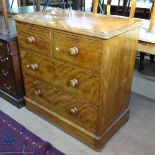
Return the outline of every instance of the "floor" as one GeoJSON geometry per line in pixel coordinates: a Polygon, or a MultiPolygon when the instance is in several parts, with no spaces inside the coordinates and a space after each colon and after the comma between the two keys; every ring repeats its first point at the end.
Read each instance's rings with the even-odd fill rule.
{"type": "Polygon", "coordinates": [[[50,142],[53,145],[68,155],[155,155],[155,64],[149,64],[149,62],[146,62],[145,67],[145,71],[140,74],[137,70],[137,64],[136,66],[133,80],[131,97],[130,102],[130,107],[131,111],[129,120],[110,140],[105,146],[101,152],[96,152],[92,150],[88,147],[82,143],[46,121],[42,119],[26,109],[27,108],[18,109],[10,104],[4,100],[0,98],[0,109],[9,115],[27,128],[40,137],[45,140],[50,142]]]}

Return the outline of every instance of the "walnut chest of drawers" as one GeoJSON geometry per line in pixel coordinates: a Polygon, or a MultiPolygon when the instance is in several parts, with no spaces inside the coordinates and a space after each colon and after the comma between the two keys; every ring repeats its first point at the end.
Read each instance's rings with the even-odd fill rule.
{"type": "Polygon", "coordinates": [[[132,78],[139,30],[140,22],[136,20],[130,20],[126,18],[106,17],[107,16],[96,15],[58,9],[53,9],[53,10],[31,14],[21,15],[15,16],[16,24],[17,28],[20,51],[25,88],[25,97],[26,107],[46,119],[54,123],[79,139],[94,149],[97,150],[101,149],[103,145],[129,118],[129,112],[128,105],[132,78]]]}
{"type": "Polygon", "coordinates": [[[10,33],[6,31],[3,18],[4,17],[0,16],[1,27],[0,34],[0,96],[13,104],[20,108],[21,107],[24,105],[23,96],[24,96],[22,76],[21,69],[19,53],[17,39],[16,35],[15,22],[11,19],[9,19],[10,27],[10,33]]]}

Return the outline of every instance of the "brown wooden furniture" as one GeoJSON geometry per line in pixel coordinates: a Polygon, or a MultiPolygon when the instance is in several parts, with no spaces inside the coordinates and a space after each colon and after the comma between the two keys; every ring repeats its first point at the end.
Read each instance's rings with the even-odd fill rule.
{"type": "Polygon", "coordinates": [[[20,108],[21,107],[24,105],[23,98],[24,93],[23,90],[23,84],[21,70],[19,54],[17,40],[16,33],[15,24],[13,20],[9,18],[9,25],[10,29],[9,33],[6,29],[4,20],[2,16],[0,16],[0,22],[1,26],[0,33],[0,96],[13,104],[20,108]]]}
{"type": "Polygon", "coordinates": [[[13,104],[20,108],[21,107],[24,105],[23,97],[24,93],[23,86],[23,82],[22,78],[20,61],[18,47],[17,39],[16,34],[15,21],[10,18],[8,18],[7,13],[6,5],[5,0],[3,0],[1,1],[2,5],[2,9],[4,17],[3,19],[3,16],[0,16],[0,26],[1,24],[0,31],[0,97],[2,97],[13,104]]]}
{"type": "Polygon", "coordinates": [[[138,20],[125,18],[120,18],[87,13],[78,12],[70,10],[64,10],[56,8],[52,10],[31,14],[19,15],[15,17],[18,35],[23,74],[26,94],[24,98],[26,103],[26,107],[46,119],[54,123],[87,144],[94,149],[97,150],[101,149],[103,145],[129,118],[129,110],[128,105],[132,78],[138,39],[140,22],[138,20]]]}
{"type": "Polygon", "coordinates": [[[138,45],[138,50],[140,53],[140,66],[139,70],[141,71],[145,69],[144,68],[143,64],[144,58],[146,54],[150,54],[152,55],[151,59],[153,59],[150,61],[154,62],[155,48],[155,5],[154,3],[152,9],[151,13],[151,17],[150,20],[143,20],[144,25],[141,27],[140,31],[140,35],[138,45]]]}

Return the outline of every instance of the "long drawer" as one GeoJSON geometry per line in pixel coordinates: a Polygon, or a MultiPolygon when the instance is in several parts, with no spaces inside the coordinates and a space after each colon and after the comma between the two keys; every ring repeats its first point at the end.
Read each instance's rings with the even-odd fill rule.
{"type": "Polygon", "coordinates": [[[58,59],[63,60],[70,63],[83,67],[90,70],[94,72],[100,73],[101,67],[100,69],[101,64],[102,54],[101,56],[102,46],[102,42],[99,40],[84,38],[79,38],[79,36],[74,36],[69,34],[65,34],[56,32],[54,32],[54,57],[58,59]]]}
{"type": "Polygon", "coordinates": [[[27,97],[38,104],[48,109],[49,110],[51,110],[64,117],[70,121],[80,126],[85,129],[95,133],[96,131],[96,124],[95,126],[97,115],[97,109],[96,107],[89,104],[85,101],[74,97],[70,95],[58,90],[48,83],[38,80],[35,79],[27,75],[24,75],[25,90],[26,96],[27,97]]]}
{"type": "Polygon", "coordinates": [[[69,92],[76,94],[83,97],[87,99],[94,104],[97,104],[99,100],[100,92],[100,78],[90,73],[85,72],[85,71],[78,68],[76,68],[60,61],[53,60],[44,58],[45,57],[38,56],[37,54],[33,54],[22,50],[21,53],[22,66],[23,72],[29,74],[29,75],[41,80],[46,81],[69,92]]]}
{"type": "Polygon", "coordinates": [[[29,25],[28,27],[28,25],[24,25],[20,26],[17,24],[18,32],[18,38],[19,46],[26,48],[32,51],[34,51],[38,53],[40,53],[44,55],[51,56],[51,51],[52,53],[51,48],[52,50],[51,46],[51,42],[52,43],[50,39],[51,37],[51,32],[44,29],[33,27],[29,25]]]}

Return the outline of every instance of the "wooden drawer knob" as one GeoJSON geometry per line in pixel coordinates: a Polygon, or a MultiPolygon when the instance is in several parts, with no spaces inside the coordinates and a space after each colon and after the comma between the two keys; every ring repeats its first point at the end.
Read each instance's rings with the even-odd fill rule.
{"type": "Polygon", "coordinates": [[[35,38],[33,36],[29,36],[28,38],[27,36],[27,42],[30,43],[30,44],[35,42],[35,38]]]}
{"type": "Polygon", "coordinates": [[[27,68],[29,68],[33,70],[37,70],[39,67],[40,66],[36,63],[28,65],[27,64],[27,68]]]}
{"type": "Polygon", "coordinates": [[[74,47],[69,49],[70,53],[70,55],[74,56],[78,54],[79,52],[77,47],[74,47]]]}
{"type": "Polygon", "coordinates": [[[78,113],[78,109],[75,107],[74,107],[70,109],[70,112],[75,115],[76,114],[78,113]]]}
{"type": "Polygon", "coordinates": [[[35,90],[34,92],[36,96],[38,96],[42,93],[41,92],[38,88],[38,90],[35,90]]]}
{"type": "Polygon", "coordinates": [[[7,86],[6,82],[5,84],[4,82],[4,87],[8,90],[12,89],[11,88],[11,86],[7,86]]]}
{"type": "Polygon", "coordinates": [[[77,79],[73,79],[71,81],[70,79],[70,84],[72,87],[76,87],[74,86],[78,85],[78,80],[77,79]]]}
{"type": "Polygon", "coordinates": [[[56,51],[60,51],[60,50],[57,46],[55,49],[56,51]]]}

